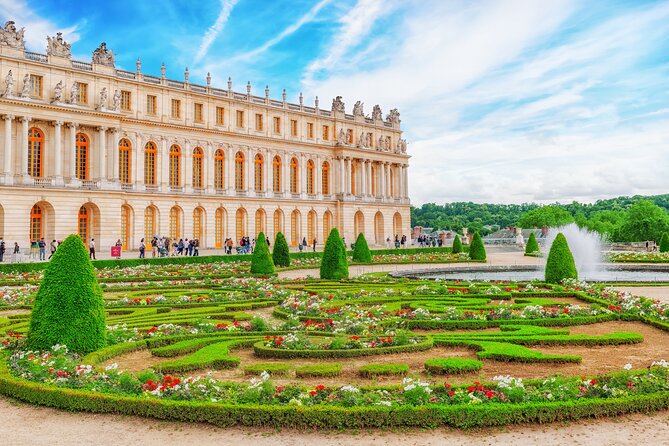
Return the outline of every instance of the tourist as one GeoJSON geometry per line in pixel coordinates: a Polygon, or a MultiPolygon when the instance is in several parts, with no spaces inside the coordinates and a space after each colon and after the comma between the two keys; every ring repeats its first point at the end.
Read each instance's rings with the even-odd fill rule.
{"type": "Polygon", "coordinates": [[[271,246],[270,240],[268,236],[266,239],[266,240],[268,248],[271,246]]]}
{"type": "Polygon", "coordinates": [[[176,250],[178,255],[183,255],[184,247],[185,247],[184,240],[180,238],[178,243],[177,246],[177,250],[176,250]]]}
{"type": "Polygon", "coordinates": [[[4,258],[5,249],[6,249],[4,240],[1,237],[0,239],[0,262],[2,262],[4,258]]]}
{"type": "Polygon", "coordinates": [[[193,242],[193,256],[199,256],[199,239],[195,239],[193,242]]]}
{"type": "Polygon", "coordinates": [[[154,236],[151,241],[152,253],[152,257],[156,258],[157,249],[157,245],[158,241],[156,237],[154,236]]]}
{"type": "Polygon", "coordinates": [[[38,242],[36,239],[32,239],[30,243],[30,258],[34,260],[37,258],[38,250],[39,252],[38,242]]]}
{"type": "Polygon", "coordinates": [[[39,253],[39,260],[41,261],[45,261],[46,259],[46,243],[43,238],[41,238],[38,243],[39,253]]]}
{"type": "Polygon", "coordinates": [[[228,256],[232,254],[233,242],[232,238],[228,238],[226,244],[227,252],[228,256]]]}
{"type": "Polygon", "coordinates": [[[316,252],[317,239],[315,237],[313,240],[313,252],[316,252]]]}
{"type": "Polygon", "coordinates": [[[20,254],[20,248],[18,242],[16,242],[15,241],[14,246],[13,254],[20,254]]]}
{"type": "Polygon", "coordinates": [[[188,243],[188,255],[191,256],[193,255],[194,245],[194,239],[190,239],[188,243]]]}
{"type": "MultiPolygon", "coordinates": [[[[386,242],[386,247],[389,248],[390,248],[390,245],[391,241],[390,237],[387,237],[386,242]]],[[[397,241],[397,236],[395,237],[396,239],[397,241]]]]}
{"type": "Polygon", "coordinates": [[[94,238],[91,238],[90,242],[89,243],[89,255],[92,260],[96,260],[95,251],[95,243],[94,238]]]}
{"type": "Polygon", "coordinates": [[[308,244],[306,238],[307,237],[304,237],[302,243],[304,251],[305,250],[307,249],[308,244]]]}
{"type": "Polygon", "coordinates": [[[50,243],[50,254],[49,259],[51,259],[57,249],[57,243],[55,239],[50,243]]]}
{"type": "Polygon", "coordinates": [[[403,249],[405,245],[407,240],[406,235],[403,235],[401,239],[401,246],[403,249]]]}
{"type": "Polygon", "coordinates": [[[120,259],[121,257],[121,252],[123,244],[121,240],[122,239],[117,239],[117,241],[115,244],[115,246],[119,248],[118,253],[118,254],[117,258],[120,259]]]}
{"type": "Polygon", "coordinates": [[[145,248],[146,250],[145,240],[143,237],[140,241],[139,250],[139,258],[145,258],[145,248]]]}

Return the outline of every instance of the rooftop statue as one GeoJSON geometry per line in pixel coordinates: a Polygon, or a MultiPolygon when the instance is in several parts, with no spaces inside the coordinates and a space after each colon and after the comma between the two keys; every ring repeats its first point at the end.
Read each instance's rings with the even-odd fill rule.
{"type": "Polygon", "coordinates": [[[378,104],[373,106],[372,117],[374,120],[382,120],[382,112],[380,106],[378,104]]]}
{"type": "Polygon", "coordinates": [[[338,134],[337,137],[337,145],[341,145],[340,146],[348,144],[347,143],[347,139],[346,134],[343,129],[340,129],[338,134]]]}
{"type": "Polygon", "coordinates": [[[356,116],[364,116],[364,112],[363,109],[364,103],[360,102],[362,101],[358,101],[354,104],[353,111],[353,115],[356,116]]]}
{"type": "Polygon", "coordinates": [[[0,28],[0,44],[6,45],[13,48],[21,49],[25,49],[25,43],[24,38],[25,28],[22,28],[19,30],[16,29],[15,22],[10,20],[10,21],[5,22],[4,28],[0,28]]]}
{"type": "Polygon", "coordinates": [[[346,113],[345,112],[345,105],[343,101],[342,100],[342,96],[337,96],[334,100],[333,98],[332,107],[332,112],[346,113]]]}
{"type": "Polygon", "coordinates": [[[390,110],[390,111],[386,118],[388,122],[392,123],[392,124],[396,125],[400,124],[400,114],[397,108],[390,110]]]}
{"type": "Polygon", "coordinates": [[[71,44],[65,42],[62,36],[62,32],[58,32],[55,37],[51,37],[47,36],[47,55],[69,58],[71,57],[71,44]]]}
{"type": "Polygon", "coordinates": [[[93,63],[110,67],[114,67],[114,55],[112,51],[107,49],[105,42],[102,42],[98,48],[94,50],[92,58],[93,63]]]}

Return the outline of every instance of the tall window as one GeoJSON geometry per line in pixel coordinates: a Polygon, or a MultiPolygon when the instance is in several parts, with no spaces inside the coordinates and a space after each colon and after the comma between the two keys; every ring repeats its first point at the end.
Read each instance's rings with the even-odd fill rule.
{"type": "Polygon", "coordinates": [[[130,244],[130,237],[131,227],[130,223],[131,213],[130,207],[124,204],[121,208],[121,231],[122,249],[127,251],[130,244]]]}
{"type": "Polygon", "coordinates": [[[236,113],[236,127],[240,128],[244,128],[244,111],[240,110],[237,110],[236,113]]]}
{"type": "Polygon", "coordinates": [[[312,123],[307,123],[307,134],[308,138],[313,139],[314,137],[314,124],[312,123]]]}
{"type": "Polygon", "coordinates": [[[122,90],[121,93],[121,102],[120,106],[123,111],[131,111],[131,93],[130,91],[122,90]]]}
{"type": "Polygon", "coordinates": [[[313,243],[314,239],[316,238],[317,226],[317,216],[316,211],[312,210],[308,213],[307,220],[307,240],[309,244],[313,243]]]}
{"type": "Polygon", "coordinates": [[[325,125],[323,127],[323,140],[328,141],[329,139],[329,126],[325,125]]]}
{"type": "Polygon", "coordinates": [[[201,240],[203,233],[203,208],[198,207],[193,210],[193,238],[196,239],[201,240]]]}
{"type": "Polygon", "coordinates": [[[273,192],[277,193],[281,192],[281,159],[278,155],[273,158],[273,192]]]}
{"type": "Polygon", "coordinates": [[[30,128],[28,132],[28,175],[35,177],[42,177],[42,170],[44,137],[42,132],[36,128],[30,128]]]}
{"type": "Polygon", "coordinates": [[[89,225],[88,224],[88,212],[85,206],[81,206],[78,212],[78,233],[80,237],[86,245],[89,237],[88,229],[89,225]]]}
{"type": "Polygon", "coordinates": [[[198,123],[202,123],[204,121],[203,114],[203,104],[199,103],[195,103],[194,106],[194,122],[198,123]]]}
{"type": "Polygon", "coordinates": [[[263,232],[267,237],[267,235],[265,227],[265,223],[266,215],[264,210],[259,208],[256,212],[255,217],[255,233],[256,239],[260,233],[263,232]]]}
{"type": "Polygon", "coordinates": [[[224,108],[222,107],[216,107],[216,124],[221,126],[224,125],[224,108]]]}
{"type": "Polygon", "coordinates": [[[322,194],[326,195],[330,194],[330,171],[329,164],[326,160],[322,165],[322,194]]]}
{"type": "Polygon", "coordinates": [[[198,189],[202,188],[203,180],[203,152],[201,148],[197,147],[193,150],[192,179],[192,183],[193,187],[198,189]]]}
{"type": "Polygon", "coordinates": [[[156,115],[157,113],[157,97],[154,95],[147,95],[147,101],[146,114],[152,115],[156,115]]]}
{"type": "Polygon", "coordinates": [[[214,155],[214,187],[217,189],[224,189],[224,153],[222,149],[217,149],[214,155]]]}
{"type": "Polygon", "coordinates": [[[170,148],[169,159],[169,185],[173,187],[178,187],[181,185],[180,176],[181,169],[180,168],[181,152],[180,147],[176,145],[172,145],[170,148]]]}
{"type": "Polygon", "coordinates": [[[89,140],[87,136],[81,132],[76,135],[76,158],[75,162],[76,172],[76,178],[80,180],[89,180],[89,171],[88,167],[89,163],[89,140]]]}
{"type": "Polygon", "coordinates": [[[34,205],[31,210],[30,219],[30,240],[40,240],[43,236],[43,214],[42,209],[39,205],[34,205]]]}
{"type": "Polygon", "coordinates": [[[156,185],[156,155],[157,151],[155,143],[151,142],[148,142],[145,147],[144,166],[144,183],[148,185],[156,185]]]}
{"type": "Polygon", "coordinates": [[[296,158],[292,158],[290,164],[290,187],[291,193],[296,194],[298,193],[298,162],[296,158]]]}
{"type": "Polygon", "coordinates": [[[274,213],[274,231],[275,237],[279,232],[283,232],[283,213],[280,209],[276,209],[274,213]]]}
{"type": "Polygon", "coordinates": [[[263,192],[263,174],[264,162],[262,154],[256,154],[254,161],[254,169],[255,191],[258,192],[263,192]]]}
{"type": "Polygon", "coordinates": [[[332,215],[330,211],[326,211],[323,217],[323,241],[327,240],[328,237],[331,230],[332,222],[332,215]]]}
{"type": "Polygon", "coordinates": [[[223,248],[223,239],[225,219],[225,209],[221,207],[216,210],[215,217],[215,248],[223,248]]]}
{"type": "Polygon", "coordinates": [[[43,94],[43,77],[39,75],[35,75],[31,74],[30,77],[31,95],[32,97],[41,98],[43,94]]]}
{"type": "Polygon", "coordinates": [[[241,152],[237,152],[235,156],[235,189],[238,191],[243,191],[245,186],[244,171],[244,154],[241,152]]]}
{"type": "Polygon", "coordinates": [[[255,130],[257,131],[261,131],[264,129],[263,122],[263,115],[258,113],[256,113],[255,118],[255,130]]]}
{"type": "Polygon", "coordinates": [[[180,119],[181,117],[181,101],[177,99],[172,99],[171,102],[171,117],[175,119],[180,119]]]}
{"type": "Polygon", "coordinates": [[[88,102],[88,84],[79,82],[77,82],[78,89],[78,93],[77,102],[80,104],[87,104],[88,102]]]}
{"type": "Polygon", "coordinates": [[[119,142],[119,178],[121,183],[126,184],[130,184],[130,150],[131,148],[130,141],[126,139],[121,139],[119,142]]]}
{"type": "Polygon", "coordinates": [[[314,194],[314,164],[313,160],[308,160],[307,165],[307,194],[314,194]]]}
{"type": "Polygon", "coordinates": [[[298,133],[298,124],[297,120],[291,120],[291,136],[293,137],[297,137],[298,133]]]}
{"type": "Polygon", "coordinates": [[[156,207],[150,206],[145,209],[145,243],[148,247],[153,237],[157,233],[156,218],[156,207]]]}
{"type": "Polygon", "coordinates": [[[356,164],[352,159],[351,161],[351,179],[350,190],[352,195],[356,195],[356,179],[357,169],[358,171],[356,164]]]}
{"type": "Polygon", "coordinates": [[[300,213],[296,208],[291,214],[291,245],[294,246],[301,242],[301,219],[300,213]]]}
{"type": "Polygon", "coordinates": [[[236,240],[239,241],[243,237],[247,235],[247,231],[246,227],[247,223],[247,214],[245,208],[239,208],[236,213],[236,240]]]}
{"type": "Polygon", "coordinates": [[[274,117],[273,120],[273,129],[274,133],[279,134],[281,133],[281,118],[279,117],[274,117]]]}
{"type": "Polygon", "coordinates": [[[172,241],[177,241],[182,236],[181,227],[181,214],[182,212],[180,208],[175,206],[170,209],[170,230],[169,235],[172,241]]]}

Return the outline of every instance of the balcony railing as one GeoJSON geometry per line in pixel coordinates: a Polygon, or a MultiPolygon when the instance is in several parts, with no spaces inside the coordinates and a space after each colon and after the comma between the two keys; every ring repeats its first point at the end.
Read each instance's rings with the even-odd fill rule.
{"type": "Polygon", "coordinates": [[[30,60],[38,62],[47,63],[48,61],[48,56],[43,54],[32,52],[26,51],[25,54],[27,59],[30,60]]]}
{"type": "Polygon", "coordinates": [[[216,188],[215,190],[215,194],[220,195],[224,195],[226,194],[226,190],[223,188],[216,188]]]}
{"type": "Polygon", "coordinates": [[[82,189],[95,190],[100,189],[100,182],[96,180],[82,180],[80,188],[82,189]]]}
{"type": "Polygon", "coordinates": [[[33,178],[33,182],[34,186],[41,187],[49,187],[53,185],[53,179],[51,178],[33,178]]]}
{"type": "Polygon", "coordinates": [[[152,84],[158,85],[161,83],[161,79],[157,77],[148,75],[144,75],[143,78],[145,82],[152,84]]]}
{"type": "Polygon", "coordinates": [[[73,68],[87,71],[92,71],[93,69],[92,64],[90,63],[80,61],[72,60],[72,66],[73,68]]]}
{"type": "Polygon", "coordinates": [[[169,188],[170,192],[177,193],[181,193],[184,191],[184,187],[182,186],[170,186],[169,188]]]}
{"type": "Polygon", "coordinates": [[[148,192],[156,192],[159,190],[159,186],[154,184],[149,184],[145,185],[145,190],[148,192]]]}
{"type": "Polygon", "coordinates": [[[133,191],[134,189],[134,185],[131,183],[121,183],[121,190],[124,191],[133,191]]]}
{"type": "Polygon", "coordinates": [[[117,69],[116,72],[119,77],[127,79],[134,79],[135,77],[135,73],[129,71],[121,70],[117,69]]]}

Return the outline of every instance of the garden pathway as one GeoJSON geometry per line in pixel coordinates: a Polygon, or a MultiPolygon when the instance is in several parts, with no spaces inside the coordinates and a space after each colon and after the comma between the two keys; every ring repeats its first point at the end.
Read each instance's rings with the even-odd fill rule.
{"type": "Polygon", "coordinates": [[[620,291],[629,292],[634,295],[647,297],[652,299],[656,299],[664,303],[669,303],[669,286],[651,286],[645,287],[614,287],[620,291]]]}

